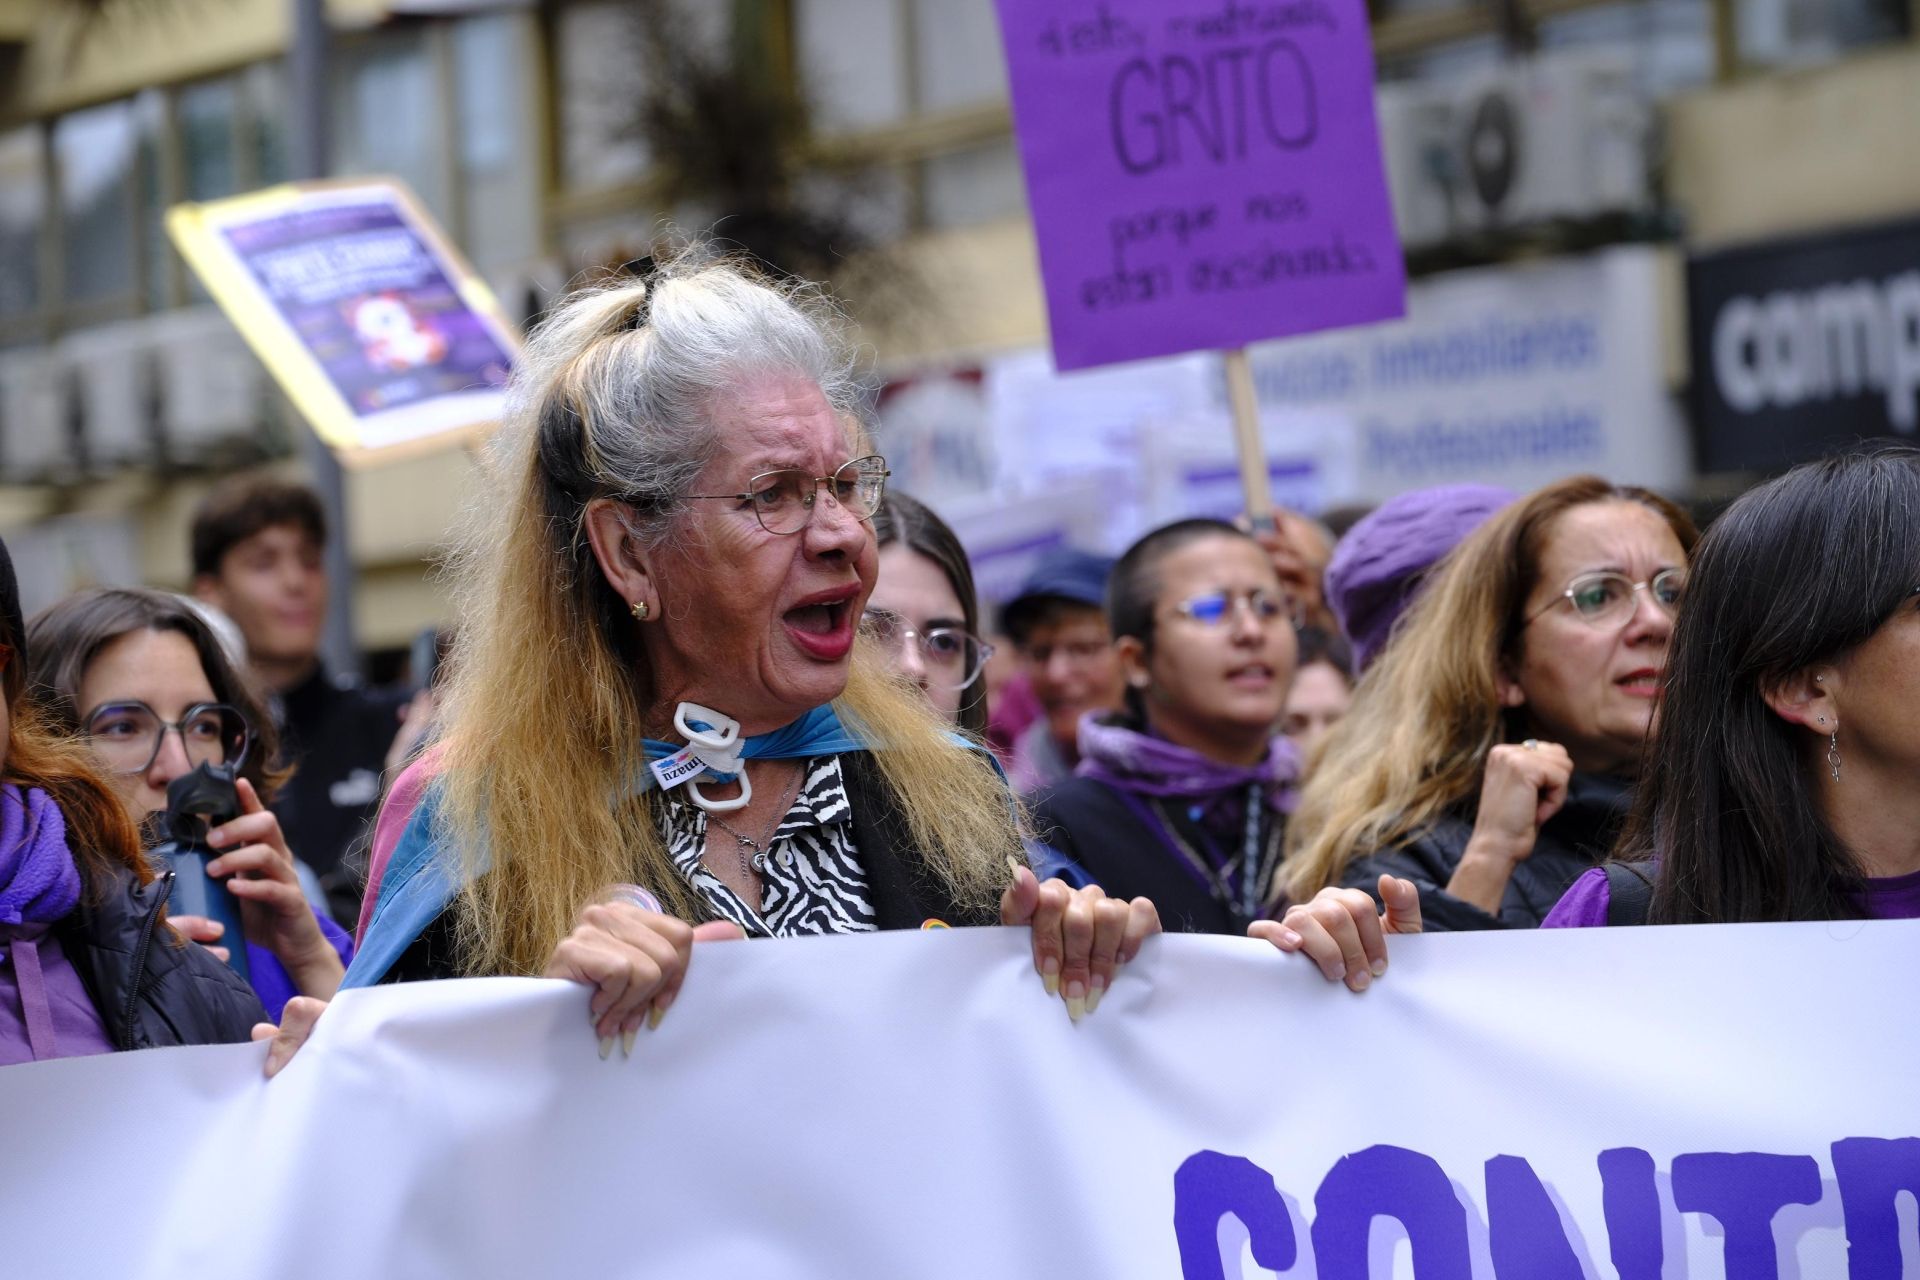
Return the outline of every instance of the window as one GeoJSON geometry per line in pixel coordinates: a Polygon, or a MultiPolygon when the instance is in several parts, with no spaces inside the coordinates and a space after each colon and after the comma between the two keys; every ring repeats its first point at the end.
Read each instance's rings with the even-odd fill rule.
{"type": "Polygon", "coordinates": [[[911,0],[914,31],[917,105],[921,112],[941,111],[1003,101],[1008,93],[1004,59],[992,0],[911,0]]]}
{"type": "MultiPolygon", "coordinates": [[[[803,88],[815,104],[815,127],[826,133],[859,131],[897,123],[913,113],[907,71],[902,55],[905,48],[905,0],[795,0],[794,9],[796,59],[803,88]]],[[[970,5],[977,0],[949,0],[970,5]]]]}
{"type": "Polygon", "coordinates": [[[236,85],[228,79],[191,85],[181,90],[176,101],[183,179],[182,198],[193,201],[211,200],[232,194],[239,190],[235,142],[240,100],[236,85]]]}
{"type": "Polygon", "coordinates": [[[138,141],[132,104],[125,101],[70,114],[54,123],[53,142],[58,175],[58,209],[62,221],[64,301],[77,303],[107,301],[133,294],[135,242],[133,183],[138,141]]]}
{"type": "Polygon", "coordinates": [[[40,129],[30,126],[0,134],[0,319],[31,315],[40,301],[40,237],[46,192],[44,178],[44,154],[40,129]]]}
{"type": "Polygon", "coordinates": [[[422,28],[381,31],[339,52],[333,82],[336,129],[334,165],[336,173],[393,176],[408,184],[428,208],[444,221],[448,213],[442,124],[432,62],[427,55],[422,28]]]}
{"type": "Polygon", "coordinates": [[[649,158],[634,129],[643,67],[643,54],[630,7],[616,0],[570,5],[558,11],[555,37],[557,73],[554,79],[558,102],[562,181],[571,190],[588,190],[630,183],[643,177],[649,158]]]}
{"type": "Polygon", "coordinates": [[[518,14],[494,14],[465,19],[453,28],[463,248],[481,270],[520,263],[538,253],[540,185],[532,113],[524,109],[532,92],[523,51],[530,36],[527,18],[518,14]]]}

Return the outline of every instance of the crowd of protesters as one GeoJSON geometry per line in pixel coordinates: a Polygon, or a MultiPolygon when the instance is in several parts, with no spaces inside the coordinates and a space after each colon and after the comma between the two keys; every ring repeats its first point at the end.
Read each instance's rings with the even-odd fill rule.
{"type": "Polygon", "coordinates": [[[1401,495],[1335,536],[1311,520],[1183,520],[1145,533],[1116,560],[1065,549],[1047,554],[988,624],[961,541],[934,510],[896,490],[865,426],[839,321],[821,299],[720,260],[687,257],[642,280],[574,295],[534,334],[454,571],[458,637],[433,691],[371,691],[326,670],[317,656],[328,600],[321,505],[301,486],[253,477],[216,489],[193,522],[191,598],[138,589],[90,589],[24,619],[11,565],[0,548],[0,1064],[161,1045],[269,1038],[275,1071],[341,988],[487,974],[547,975],[586,985],[601,1057],[666,1016],[698,947],[723,940],[999,923],[1029,932],[1036,980],[1081,1019],[1161,929],[1260,938],[1358,992],[1385,973],[1389,934],[1422,930],[1920,916],[1920,539],[1920,452],[1885,445],[1806,464],[1741,496],[1703,532],[1666,497],[1580,475],[1527,494],[1461,485],[1401,495]],[[176,872],[152,855],[178,782],[209,769],[232,780],[237,813],[207,833],[208,873],[237,899],[239,932],[167,905],[176,872]]]}

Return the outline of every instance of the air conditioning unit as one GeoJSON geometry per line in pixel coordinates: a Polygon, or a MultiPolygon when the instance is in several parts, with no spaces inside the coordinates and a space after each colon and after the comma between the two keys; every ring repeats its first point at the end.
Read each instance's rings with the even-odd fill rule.
{"type": "Polygon", "coordinates": [[[1539,55],[1441,85],[1390,86],[1382,91],[1381,109],[1389,174],[1405,245],[1415,249],[1469,234],[1648,209],[1651,202],[1649,164],[1654,112],[1629,58],[1614,52],[1539,55]]]}
{"type": "Polygon", "coordinates": [[[159,371],[161,429],[169,459],[180,463],[227,454],[234,443],[258,440],[270,411],[270,390],[267,372],[224,314],[212,307],[162,313],[148,321],[148,337],[159,371]]]}
{"type": "Polygon", "coordinates": [[[0,351],[0,462],[8,483],[28,483],[75,473],[78,469],[75,441],[70,430],[71,378],[50,347],[38,346],[0,351]]]}
{"type": "Polygon", "coordinates": [[[57,357],[73,379],[89,469],[98,471],[150,464],[155,457],[157,433],[154,370],[145,320],[88,326],[61,338],[57,346],[57,357]]]}

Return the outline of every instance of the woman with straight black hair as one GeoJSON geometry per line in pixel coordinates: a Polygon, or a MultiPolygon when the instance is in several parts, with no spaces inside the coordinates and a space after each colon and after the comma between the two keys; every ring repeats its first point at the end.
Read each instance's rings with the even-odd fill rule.
{"type": "Polygon", "coordinates": [[[1699,543],[1670,654],[1659,722],[1615,865],[1586,872],[1545,921],[1548,926],[1920,917],[1920,546],[1920,451],[1877,448],[1806,464],[1738,499],[1699,543]]]}

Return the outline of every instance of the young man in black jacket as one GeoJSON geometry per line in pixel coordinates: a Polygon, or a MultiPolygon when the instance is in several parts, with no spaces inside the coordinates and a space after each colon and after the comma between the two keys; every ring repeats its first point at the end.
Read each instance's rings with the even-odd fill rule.
{"type": "Polygon", "coordinates": [[[317,495],[307,487],[270,477],[244,477],[215,489],[196,511],[191,534],[195,595],[233,620],[246,640],[249,667],[271,695],[287,759],[296,769],[275,806],[294,852],[320,875],[333,917],[348,929],[356,925],[362,891],[364,839],[381,799],[383,769],[400,727],[408,696],[403,692],[368,689],[323,667],[319,655],[330,587],[322,559],[326,521],[317,495]]]}

